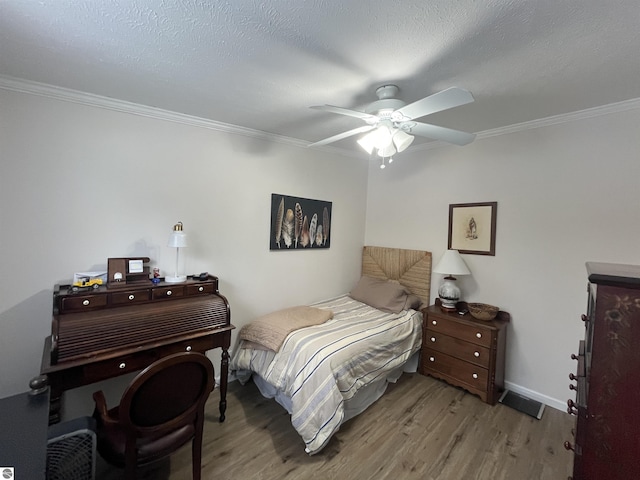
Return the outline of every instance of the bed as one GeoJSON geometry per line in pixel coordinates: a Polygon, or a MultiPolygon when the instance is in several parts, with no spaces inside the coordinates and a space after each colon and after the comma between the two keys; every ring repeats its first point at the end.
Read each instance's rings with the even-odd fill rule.
{"type": "Polygon", "coordinates": [[[305,442],[305,451],[310,455],[320,452],[343,423],[361,413],[383,395],[389,382],[395,382],[404,371],[415,371],[422,338],[422,315],[419,307],[428,305],[430,298],[431,252],[371,246],[364,246],[362,256],[362,277],[349,293],[306,306],[296,306],[272,313],[243,326],[239,334],[240,342],[231,359],[230,369],[242,384],[252,379],[264,397],[275,398],[291,415],[291,423],[305,442]]]}

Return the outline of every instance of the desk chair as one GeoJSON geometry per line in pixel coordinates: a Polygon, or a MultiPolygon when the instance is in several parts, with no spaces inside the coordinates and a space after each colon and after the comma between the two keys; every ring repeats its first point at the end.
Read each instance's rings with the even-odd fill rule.
{"type": "Polygon", "coordinates": [[[192,444],[192,467],[194,480],[201,480],[201,453],[205,403],[214,386],[214,369],[212,363],[205,355],[194,352],[183,352],[164,357],[148,367],[135,377],[124,392],[119,405],[108,411],[103,391],[94,392],[95,409],[94,414],[97,424],[97,450],[108,463],[124,468],[126,480],[135,479],[136,467],[148,464],[166,457],[191,440],[192,444]]]}

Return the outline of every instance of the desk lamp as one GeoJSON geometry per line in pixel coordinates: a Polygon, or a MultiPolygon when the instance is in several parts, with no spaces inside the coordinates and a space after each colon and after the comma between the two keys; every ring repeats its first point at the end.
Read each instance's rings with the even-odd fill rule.
{"type": "Polygon", "coordinates": [[[467,275],[472,274],[457,250],[447,250],[443,255],[433,271],[435,273],[446,274],[438,290],[438,294],[441,302],[441,309],[444,311],[455,311],[457,302],[459,301],[461,294],[460,288],[455,284],[456,279],[453,275],[467,275]]]}
{"type": "Polygon", "coordinates": [[[174,226],[169,238],[168,246],[176,248],[175,276],[165,276],[165,282],[172,283],[176,283],[185,282],[187,277],[179,274],[179,249],[187,246],[186,235],[183,230],[183,225],[181,221],[174,225],[174,226]]]}

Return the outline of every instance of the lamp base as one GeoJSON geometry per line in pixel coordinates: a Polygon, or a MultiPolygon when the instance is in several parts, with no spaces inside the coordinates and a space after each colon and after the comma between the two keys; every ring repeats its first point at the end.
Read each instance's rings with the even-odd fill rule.
{"type": "Polygon", "coordinates": [[[442,311],[449,312],[456,311],[456,304],[460,298],[460,290],[455,282],[456,278],[450,275],[444,278],[438,292],[441,303],[440,307],[442,311]]]}
{"type": "Polygon", "coordinates": [[[446,305],[443,303],[441,298],[440,309],[444,312],[453,312],[457,311],[457,308],[454,303],[454,305],[446,305]]]}
{"type": "Polygon", "coordinates": [[[165,276],[164,282],[168,283],[179,283],[184,282],[188,279],[186,275],[177,275],[175,276],[165,276]]]}

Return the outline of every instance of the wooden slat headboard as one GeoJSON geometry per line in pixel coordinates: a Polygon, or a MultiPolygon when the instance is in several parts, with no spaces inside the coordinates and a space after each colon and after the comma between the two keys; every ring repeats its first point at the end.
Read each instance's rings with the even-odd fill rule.
{"type": "Polygon", "coordinates": [[[364,246],[362,257],[362,274],[377,278],[397,281],[402,285],[406,287],[413,293],[419,296],[425,304],[430,304],[431,258],[431,252],[425,251],[372,246],[364,246]]]}

